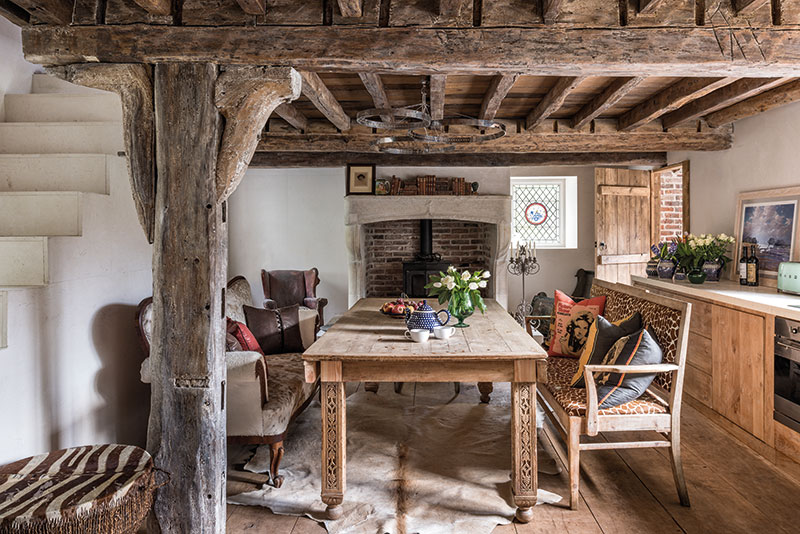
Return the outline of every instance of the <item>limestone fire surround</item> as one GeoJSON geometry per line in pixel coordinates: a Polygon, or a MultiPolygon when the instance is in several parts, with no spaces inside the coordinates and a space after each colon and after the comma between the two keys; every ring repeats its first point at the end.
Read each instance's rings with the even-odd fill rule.
{"type": "Polygon", "coordinates": [[[345,231],[348,253],[348,292],[349,306],[353,306],[358,300],[365,297],[366,287],[366,273],[364,255],[364,225],[384,221],[418,219],[439,219],[478,222],[491,224],[490,247],[490,261],[493,284],[493,297],[506,309],[508,302],[507,279],[506,275],[511,243],[511,197],[502,195],[449,196],[402,196],[396,195],[378,196],[366,195],[360,196],[353,195],[345,197],[345,231]]]}

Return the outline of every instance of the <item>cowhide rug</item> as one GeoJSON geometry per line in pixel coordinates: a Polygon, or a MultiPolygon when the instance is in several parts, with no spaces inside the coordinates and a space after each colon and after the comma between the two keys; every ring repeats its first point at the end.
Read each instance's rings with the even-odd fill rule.
{"type": "MultiPolygon", "coordinates": [[[[366,533],[371,534],[488,534],[498,525],[510,523],[514,516],[510,477],[511,468],[510,407],[500,399],[487,405],[458,398],[459,402],[422,404],[408,395],[396,395],[386,383],[378,395],[361,390],[347,397],[347,486],[343,505],[344,516],[336,521],[326,520],[324,504],[320,501],[320,405],[315,401],[297,418],[285,443],[286,453],[280,468],[286,480],[280,490],[267,485],[261,489],[228,497],[228,503],[267,507],[277,514],[307,516],[324,524],[330,534],[366,533]]],[[[247,462],[245,470],[263,474],[269,470],[269,446],[261,446],[252,455],[253,447],[230,448],[229,463],[235,465],[247,462]]],[[[560,472],[560,465],[539,446],[539,472],[552,474],[560,472]]],[[[561,496],[539,489],[539,503],[560,502],[561,496]]]]}
{"type": "MultiPolygon", "coordinates": [[[[389,385],[383,385],[380,395],[360,390],[347,398],[347,486],[343,504],[344,516],[336,521],[328,521],[324,514],[325,506],[320,500],[320,406],[316,401],[298,417],[285,444],[285,454],[281,467],[285,480],[280,490],[270,486],[229,497],[228,503],[263,506],[283,515],[305,515],[324,524],[329,533],[410,534],[479,534],[492,532],[496,525],[510,523],[514,516],[510,480],[511,457],[510,432],[510,410],[508,405],[465,403],[414,406],[406,395],[394,395],[389,385]]],[[[269,470],[269,446],[260,446],[252,456],[253,447],[230,448],[228,458],[232,465],[244,463],[251,456],[244,469],[261,474],[269,470]]],[[[539,447],[539,472],[558,473],[560,469],[553,458],[539,447]]],[[[539,503],[560,502],[561,496],[539,489],[539,503]]]]}

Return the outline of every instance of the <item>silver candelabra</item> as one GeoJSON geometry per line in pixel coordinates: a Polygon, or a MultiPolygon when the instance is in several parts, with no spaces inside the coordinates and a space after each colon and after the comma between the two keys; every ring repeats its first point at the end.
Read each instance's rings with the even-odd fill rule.
{"type": "Polygon", "coordinates": [[[525,316],[532,314],[532,307],[530,303],[526,298],[525,279],[526,275],[534,275],[539,272],[540,266],[536,258],[535,244],[528,243],[516,247],[512,247],[512,252],[507,269],[510,274],[517,276],[522,276],[522,299],[516,310],[515,318],[520,324],[524,324],[525,316]]]}

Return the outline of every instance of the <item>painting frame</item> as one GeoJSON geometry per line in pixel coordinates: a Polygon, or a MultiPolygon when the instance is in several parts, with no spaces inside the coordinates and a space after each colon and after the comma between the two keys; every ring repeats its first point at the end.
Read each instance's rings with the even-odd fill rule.
{"type": "MultiPolygon", "coordinates": [[[[798,261],[800,257],[800,206],[800,186],[742,192],[738,195],[735,226],[736,246],[734,250],[735,262],[737,262],[741,252],[741,247],[747,244],[743,240],[749,238],[745,235],[745,226],[748,222],[748,209],[770,209],[776,213],[780,206],[792,206],[792,219],[788,226],[791,230],[791,236],[788,240],[788,254],[783,253],[783,258],[765,262],[763,260],[760,264],[769,268],[759,268],[759,279],[761,284],[770,287],[777,287],[777,262],[782,261],[798,261]]],[[[738,281],[738,270],[734,268],[731,271],[731,279],[738,281]]],[[[762,260],[761,253],[758,258],[762,260]]]]}
{"type": "Polygon", "coordinates": [[[346,195],[374,195],[376,186],[375,173],[376,166],[373,164],[364,164],[352,163],[347,165],[346,170],[346,195]]]}

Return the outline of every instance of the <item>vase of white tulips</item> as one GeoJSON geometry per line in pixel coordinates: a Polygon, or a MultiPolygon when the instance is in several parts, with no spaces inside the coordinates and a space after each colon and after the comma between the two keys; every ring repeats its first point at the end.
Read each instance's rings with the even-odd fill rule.
{"type": "Polygon", "coordinates": [[[487,287],[491,275],[488,270],[471,272],[467,270],[460,272],[454,267],[450,266],[446,273],[440,272],[438,276],[433,274],[430,278],[430,283],[424,287],[429,290],[429,296],[438,298],[439,303],[449,302],[448,307],[448,312],[459,320],[454,326],[458,328],[468,327],[464,320],[473,314],[476,308],[485,313],[486,307],[479,290],[487,287]]]}

